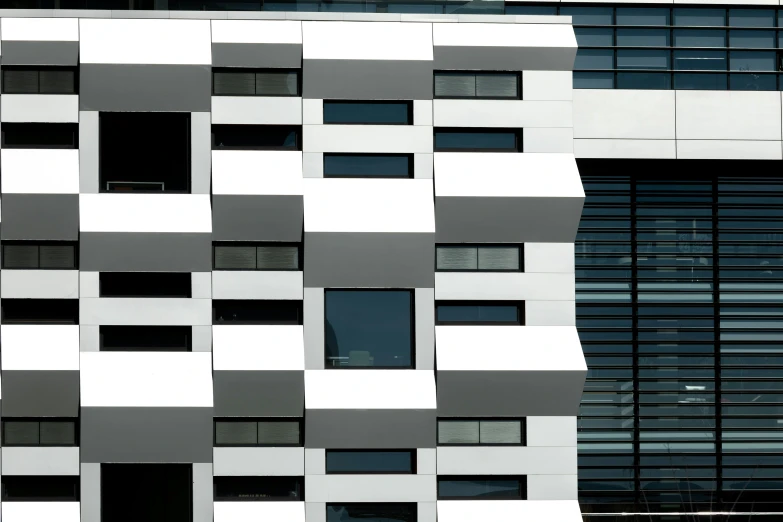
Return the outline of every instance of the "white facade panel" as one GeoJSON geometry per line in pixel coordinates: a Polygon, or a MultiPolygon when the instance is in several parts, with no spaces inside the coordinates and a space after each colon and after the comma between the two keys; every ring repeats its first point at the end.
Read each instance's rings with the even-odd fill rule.
{"type": "Polygon", "coordinates": [[[675,159],[677,155],[676,140],[611,139],[575,139],[573,145],[576,158],[656,159],[675,159]]]}
{"type": "Polygon", "coordinates": [[[224,195],[303,195],[302,163],[302,152],[296,151],[217,150],[212,152],[212,193],[224,195]]]}
{"type": "Polygon", "coordinates": [[[279,502],[250,502],[241,501],[237,502],[214,502],[214,522],[240,522],[254,520],[266,520],[278,522],[305,522],[305,503],[285,501],[279,502]]]}
{"type": "Polygon", "coordinates": [[[527,100],[552,101],[560,100],[565,101],[571,101],[573,98],[573,80],[571,71],[522,71],[522,99],[527,100]]]}
{"type": "Polygon", "coordinates": [[[531,501],[558,500],[578,500],[578,485],[577,474],[569,475],[527,475],[527,499],[531,501]]]}
{"type": "Polygon", "coordinates": [[[2,452],[2,474],[14,476],[24,475],[39,476],[44,475],[67,476],[79,475],[80,471],[79,454],[79,447],[3,447],[2,452]]]}
{"type": "Polygon", "coordinates": [[[212,96],[212,124],[243,124],[266,125],[302,125],[302,99],[298,97],[231,96],[212,96]]]}
{"type": "Polygon", "coordinates": [[[436,501],[436,475],[411,475],[314,475],[305,477],[305,486],[308,501],[321,502],[401,502],[436,501]]]}
{"type": "Polygon", "coordinates": [[[783,143],[779,141],[721,140],[677,140],[677,159],[722,159],[745,160],[783,160],[783,143]]]}
{"type": "Polygon", "coordinates": [[[548,474],[559,475],[577,473],[577,448],[546,447],[456,447],[442,446],[437,448],[437,467],[439,475],[464,475],[468,474],[483,475],[515,475],[548,474]]]}
{"type": "Polygon", "coordinates": [[[301,21],[267,20],[211,20],[211,35],[213,43],[255,43],[278,44],[302,44],[302,25],[301,21]]]}
{"type": "Polygon", "coordinates": [[[433,103],[434,125],[440,127],[478,127],[523,128],[533,127],[552,128],[573,128],[572,113],[572,101],[482,100],[458,100],[436,99],[433,103]]]}
{"type": "Polygon", "coordinates": [[[526,446],[531,447],[576,447],[577,443],[577,421],[576,417],[555,416],[530,416],[526,418],[526,446]]]}
{"type": "Polygon", "coordinates": [[[2,40],[11,41],[79,41],[79,20],[74,18],[51,18],[45,17],[23,18],[9,18],[3,17],[0,21],[0,33],[2,40]]]}
{"type": "Polygon", "coordinates": [[[524,246],[524,271],[527,273],[539,272],[548,273],[571,273],[575,272],[574,255],[574,243],[526,243],[524,246]]]}
{"type": "Polygon", "coordinates": [[[680,115],[675,112],[675,91],[600,89],[574,89],[573,94],[574,120],[574,138],[653,139],[675,139],[675,114],[680,115]]]}
{"type": "Polygon", "coordinates": [[[346,371],[312,370],[305,371],[305,396],[307,409],[365,409],[369,410],[386,409],[435,409],[436,401],[434,373],[430,371],[408,370],[357,370],[346,371]]]}
{"type": "Polygon", "coordinates": [[[80,502],[7,502],[2,502],[2,519],[6,522],[26,522],[51,521],[55,520],[59,522],[80,522],[80,502]]]}
{"type": "Polygon", "coordinates": [[[435,299],[440,300],[558,300],[575,301],[574,274],[564,273],[500,273],[496,272],[474,273],[448,272],[435,272],[435,299]]]}
{"type": "Polygon", "coordinates": [[[297,325],[214,325],[213,330],[213,370],[261,371],[270,370],[304,370],[304,347],[303,326],[297,325]]]}
{"type": "Polygon", "coordinates": [[[215,476],[301,476],[305,474],[304,457],[305,448],[283,447],[216,447],[213,451],[213,472],[215,476]]]}
{"type": "Polygon", "coordinates": [[[525,326],[576,326],[575,310],[575,301],[559,300],[525,300],[525,326]]]}
{"type": "Polygon", "coordinates": [[[576,38],[570,25],[542,24],[501,24],[479,23],[460,24],[446,23],[433,23],[433,45],[438,46],[504,47],[577,48],[576,38]]]}
{"type": "Polygon", "coordinates": [[[154,233],[171,232],[211,233],[212,229],[210,195],[170,194],[80,194],[79,200],[80,222],[80,232],[149,232],[154,233]]]}
{"type": "Polygon", "coordinates": [[[56,123],[77,123],[79,118],[78,95],[61,95],[51,94],[39,95],[31,94],[3,94],[0,98],[0,121],[5,122],[33,122],[56,123]]]}
{"type": "Polygon", "coordinates": [[[781,96],[779,92],[741,91],[681,91],[670,91],[676,94],[677,120],[677,140],[781,140],[781,96]]]}
{"type": "Polygon", "coordinates": [[[531,128],[529,127],[524,130],[523,137],[523,150],[527,153],[566,153],[573,154],[574,150],[573,129],[569,127],[567,128],[531,128]]]}
{"type": "Polygon", "coordinates": [[[335,152],[358,153],[431,153],[433,149],[433,135],[432,128],[425,126],[390,126],[368,125],[303,125],[303,143],[305,152],[335,152]]]}
{"type": "Polygon", "coordinates": [[[0,169],[2,169],[2,193],[67,194],[79,194],[79,150],[49,149],[5,149],[0,157],[0,169]]]}
{"type": "Polygon", "coordinates": [[[340,60],[433,60],[433,32],[431,24],[421,23],[367,22],[321,22],[303,21],[302,25],[303,37],[303,60],[340,60]]]}
{"type": "Polygon", "coordinates": [[[79,371],[79,325],[42,325],[0,325],[0,342],[2,342],[2,351],[0,351],[0,364],[3,371],[10,370],[68,370],[79,371]]]}
{"type": "Polygon", "coordinates": [[[164,298],[160,299],[150,298],[81,298],[80,303],[80,324],[97,325],[212,325],[211,299],[164,298]]]}
{"type": "Polygon", "coordinates": [[[77,299],[79,295],[79,272],[75,270],[2,270],[0,290],[0,298],[53,299],[77,299]]]}
{"type": "Polygon", "coordinates": [[[437,505],[438,517],[438,522],[468,522],[477,520],[514,521],[580,522],[582,518],[577,500],[535,501],[512,501],[508,500],[492,501],[485,500],[469,501],[438,501],[437,505]]]}
{"type": "Polygon", "coordinates": [[[303,272],[299,271],[212,271],[212,290],[214,299],[238,299],[299,300],[303,299],[303,272]]]}

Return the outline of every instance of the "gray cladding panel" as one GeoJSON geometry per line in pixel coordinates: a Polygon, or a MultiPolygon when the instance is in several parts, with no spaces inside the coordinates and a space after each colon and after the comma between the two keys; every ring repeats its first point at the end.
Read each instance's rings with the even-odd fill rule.
{"type": "Polygon", "coordinates": [[[339,99],[362,100],[385,99],[418,100],[431,100],[433,96],[433,63],[428,61],[358,60],[303,60],[303,97],[314,99],[339,99]]]}
{"type": "Polygon", "coordinates": [[[124,233],[82,232],[80,242],[80,270],[85,271],[164,271],[187,272],[209,272],[212,268],[211,234],[202,233],[124,233]]]}
{"type": "Polygon", "coordinates": [[[335,449],[434,448],[436,444],[436,410],[311,410],[306,410],[305,421],[305,448],[331,448],[335,449]]]}
{"type": "Polygon", "coordinates": [[[2,417],[44,417],[48,416],[75,417],[79,416],[80,378],[78,371],[24,371],[16,370],[12,371],[4,370],[2,374],[2,417]]]}
{"type": "Polygon", "coordinates": [[[492,70],[518,70],[572,71],[577,48],[563,47],[549,48],[543,47],[449,46],[434,46],[434,68],[438,70],[454,69],[459,70],[471,69],[492,70]]]}
{"type": "Polygon", "coordinates": [[[300,69],[302,64],[302,44],[272,44],[250,43],[212,43],[212,66],[217,67],[245,67],[268,68],[287,68],[300,69]]]}
{"type": "Polygon", "coordinates": [[[42,65],[65,66],[78,66],[79,42],[73,41],[11,41],[3,40],[2,45],[2,65],[42,65]]]}
{"type": "Polygon", "coordinates": [[[302,417],[304,408],[304,371],[213,371],[214,395],[214,416],[289,416],[302,417]]]}
{"type": "Polygon", "coordinates": [[[80,461],[90,463],[114,462],[119,463],[208,463],[212,461],[213,432],[213,409],[194,407],[85,407],[81,409],[80,461]]]}
{"type": "Polygon", "coordinates": [[[213,237],[215,241],[230,240],[257,241],[280,241],[297,242],[301,241],[303,226],[303,197],[296,195],[213,195],[212,202],[213,237]]]}
{"type": "Polygon", "coordinates": [[[79,238],[79,198],[77,194],[2,194],[2,228],[0,228],[0,237],[4,240],[68,240],[73,241],[79,238]]]}
{"type": "Polygon", "coordinates": [[[81,111],[153,111],[186,112],[209,112],[211,108],[211,67],[206,65],[127,65],[105,64],[81,64],[80,69],[80,91],[79,102],[81,111]]]}

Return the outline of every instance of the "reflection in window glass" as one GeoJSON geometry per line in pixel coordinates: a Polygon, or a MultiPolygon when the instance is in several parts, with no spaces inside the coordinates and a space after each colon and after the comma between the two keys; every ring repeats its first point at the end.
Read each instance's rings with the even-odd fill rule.
{"type": "Polygon", "coordinates": [[[694,26],[698,27],[705,26],[725,26],[726,16],[726,9],[696,8],[674,8],[674,25],[679,26],[694,26]]]}
{"type": "Polygon", "coordinates": [[[728,14],[729,26],[750,27],[775,27],[775,10],[771,9],[729,9],[728,14]]]}
{"type": "Polygon", "coordinates": [[[674,32],[674,47],[727,47],[726,30],[683,29],[676,29],[674,32]]]}
{"type": "Polygon", "coordinates": [[[452,324],[510,324],[517,325],[522,324],[522,315],[519,305],[514,305],[492,304],[491,301],[486,304],[440,304],[436,306],[436,323],[445,325],[452,324]]]}
{"type": "Polygon", "coordinates": [[[553,6],[517,5],[506,5],[505,10],[505,14],[524,15],[557,15],[557,7],[553,6]]]}
{"type": "Polygon", "coordinates": [[[620,89],[671,89],[671,77],[669,73],[648,73],[637,72],[633,73],[617,73],[617,88],[620,89]]]}
{"type": "Polygon", "coordinates": [[[616,8],[616,21],[617,25],[651,25],[664,26],[669,25],[669,8],[637,8],[616,8]]]}
{"type": "Polygon", "coordinates": [[[752,48],[775,48],[775,31],[739,30],[731,30],[729,33],[729,44],[731,47],[752,48]]]}
{"type": "Polygon", "coordinates": [[[339,505],[331,504],[327,504],[326,509],[326,522],[415,522],[417,517],[416,504],[389,503],[385,504],[377,503],[371,504],[345,504],[339,505]]]}
{"type": "Polygon", "coordinates": [[[487,477],[446,477],[438,477],[438,499],[461,499],[470,498],[493,499],[525,499],[525,493],[522,478],[504,478],[499,476],[487,477]]]}
{"type": "Polygon", "coordinates": [[[598,46],[610,46],[614,45],[613,36],[614,29],[609,28],[587,27],[578,27],[574,29],[578,45],[581,47],[598,46]]]}
{"type": "Polygon", "coordinates": [[[611,7],[565,7],[560,7],[560,15],[565,16],[572,16],[572,25],[613,25],[613,16],[611,7]]]}
{"type": "Polygon", "coordinates": [[[730,51],[730,70],[735,71],[775,71],[776,52],[754,51],[730,51]]]}
{"type": "Polygon", "coordinates": [[[578,89],[609,89],[613,88],[614,82],[614,74],[610,72],[577,72],[579,71],[573,73],[573,88],[578,89]]]}
{"type": "MultiPolygon", "coordinates": [[[[700,70],[707,71],[725,71],[727,67],[726,51],[692,50],[674,51],[674,69],[692,71],[700,70]]],[[[675,89],[679,88],[675,86],[675,89]]]]}
{"type": "Polygon", "coordinates": [[[614,54],[612,50],[588,49],[578,49],[574,66],[575,70],[608,69],[612,69],[614,65],[614,54]]]}
{"type": "Polygon", "coordinates": [[[617,29],[617,46],[640,47],[666,47],[670,46],[669,39],[670,30],[666,29],[617,29]]]}
{"type": "Polygon", "coordinates": [[[512,131],[496,129],[488,130],[452,130],[436,129],[434,133],[434,143],[435,151],[492,151],[521,152],[521,135],[516,131],[512,131]]]}
{"type": "Polygon", "coordinates": [[[776,75],[770,74],[755,74],[750,73],[746,74],[730,74],[730,90],[761,91],[773,91],[777,89],[777,80],[776,75]]]}
{"type": "Polygon", "coordinates": [[[669,70],[669,52],[664,50],[651,50],[632,49],[628,50],[617,50],[617,69],[654,69],[669,70]]]}
{"type": "Polygon", "coordinates": [[[354,473],[358,474],[367,473],[408,474],[415,472],[415,451],[400,450],[384,451],[346,451],[326,450],[326,473],[354,473]]]}

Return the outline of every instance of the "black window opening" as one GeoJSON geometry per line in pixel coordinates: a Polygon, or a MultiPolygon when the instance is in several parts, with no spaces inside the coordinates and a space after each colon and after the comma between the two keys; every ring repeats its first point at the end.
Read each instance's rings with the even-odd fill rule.
{"type": "Polygon", "coordinates": [[[213,269],[218,270],[248,270],[271,271],[301,271],[302,261],[301,245],[297,244],[243,243],[235,242],[213,243],[213,269]]]}
{"type": "Polygon", "coordinates": [[[521,99],[521,91],[520,72],[486,72],[464,71],[434,71],[434,98],[464,99],[521,99]]]}
{"type": "Polygon", "coordinates": [[[74,419],[63,419],[51,418],[41,419],[19,418],[7,418],[2,420],[2,445],[8,447],[12,446],[33,447],[55,447],[62,446],[69,447],[78,446],[78,422],[74,419]]]}
{"type": "Polygon", "coordinates": [[[323,175],[326,178],[414,178],[413,154],[328,154],[324,154],[323,175]]]}
{"type": "Polygon", "coordinates": [[[79,149],[78,123],[10,123],[4,122],[0,128],[2,136],[2,148],[9,149],[79,149]]]}
{"type": "Polygon", "coordinates": [[[213,300],[213,324],[230,323],[234,324],[283,325],[303,325],[302,301],[294,300],[213,300]]]}
{"type": "Polygon", "coordinates": [[[190,193],[191,156],[191,122],[189,113],[141,112],[101,112],[99,116],[99,150],[100,192],[190,193]]]}
{"type": "Polygon", "coordinates": [[[76,67],[30,67],[2,66],[2,94],[78,94],[78,76],[76,67]]]}
{"type": "Polygon", "coordinates": [[[2,311],[2,324],[79,324],[79,299],[1,299],[0,304],[2,311]]]}
{"type": "Polygon", "coordinates": [[[2,269],[36,269],[59,270],[73,270],[78,268],[78,243],[53,241],[49,242],[15,241],[17,242],[5,241],[2,244],[2,269]]]}
{"type": "Polygon", "coordinates": [[[437,476],[437,499],[444,500],[480,499],[485,500],[526,500],[527,496],[526,477],[522,476],[503,476],[494,475],[490,476],[437,476]]]}
{"type": "Polygon", "coordinates": [[[304,477],[266,476],[213,476],[214,496],[214,501],[304,501],[304,477]]]}
{"type": "Polygon", "coordinates": [[[212,150],[302,150],[301,135],[301,126],[273,125],[212,125],[212,150]]]}
{"type": "Polygon", "coordinates": [[[523,152],[522,129],[476,129],[436,128],[434,132],[434,152],[523,152]]]}
{"type": "Polygon", "coordinates": [[[326,369],[377,368],[415,368],[414,318],[413,290],[325,290],[325,365],[326,369]]]}
{"type": "Polygon", "coordinates": [[[40,476],[15,476],[3,475],[1,479],[2,483],[2,502],[9,502],[17,501],[22,502],[45,502],[80,501],[79,476],[58,476],[54,475],[40,476]]]}
{"type": "Polygon", "coordinates": [[[372,522],[416,522],[417,518],[417,505],[414,503],[345,503],[341,504],[326,504],[326,522],[347,522],[351,521],[372,522]]]}
{"type": "Polygon", "coordinates": [[[325,468],[326,474],[416,474],[416,450],[326,450],[326,464],[325,468]]]}
{"type": "Polygon", "coordinates": [[[525,445],[525,424],[523,419],[452,419],[438,420],[438,445],[455,445],[468,446],[485,445],[490,446],[525,445]]]}
{"type": "Polygon", "coordinates": [[[188,352],[192,351],[192,326],[108,326],[100,325],[99,330],[99,343],[100,351],[161,351],[188,352]]]}
{"type": "Polygon", "coordinates": [[[126,272],[100,272],[99,277],[99,297],[145,297],[168,298],[190,298],[192,294],[192,282],[191,273],[126,272]]]}
{"type": "Polygon", "coordinates": [[[413,103],[409,101],[332,101],[324,100],[323,105],[323,124],[355,124],[378,125],[413,125],[413,103]]]}
{"type": "Polygon", "coordinates": [[[435,307],[436,325],[524,325],[525,313],[524,302],[518,301],[437,301],[435,307]]]}
{"type": "Polygon", "coordinates": [[[100,521],[108,522],[193,522],[193,464],[100,464],[100,521]]]}
{"type": "Polygon", "coordinates": [[[213,95],[220,96],[282,96],[295,97],[300,95],[300,71],[296,70],[276,69],[255,69],[231,68],[229,69],[213,69],[213,95]]]}
{"type": "Polygon", "coordinates": [[[300,419],[257,419],[242,417],[214,419],[214,446],[219,447],[245,447],[266,446],[299,447],[303,445],[302,423],[300,419]]]}
{"type": "Polygon", "coordinates": [[[518,272],[523,270],[523,245],[478,245],[459,244],[455,245],[436,245],[436,271],[471,271],[494,272],[518,272]]]}

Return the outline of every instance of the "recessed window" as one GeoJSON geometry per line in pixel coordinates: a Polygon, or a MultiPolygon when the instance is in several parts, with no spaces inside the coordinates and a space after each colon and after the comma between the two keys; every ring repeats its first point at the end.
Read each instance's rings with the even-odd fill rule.
{"type": "Polygon", "coordinates": [[[107,326],[101,325],[100,330],[100,351],[168,351],[189,352],[192,348],[192,326],[107,326]]]}
{"type": "Polygon", "coordinates": [[[521,271],[523,267],[523,250],[522,245],[442,245],[436,247],[436,270],[441,271],[521,271]]]}
{"type": "Polygon", "coordinates": [[[326,450],[326,474],[416,474],[416,451],[404,450],[326,450]]]}
{"type": "Polygon", "coordinates": [[[72,123],[10,123],[4,122],[1,127],[2,139],[2,148],[9,149],[78,149],[78,124],[72,123]]]}
{"type": "Polygon", "coordinates": [[[2,421],[3,434],[3,446],[77,446],[77,422],[73,419],[61,419],[47,418],[46,420],[34,419],[9,418],[2,421]]]}
{"type": "Polygon", "coordinates": [[[417,505],[414,503],[352,503],[348,504],[326,504],[326,522],[349,522],[353,521],[370,522],[416,522],[417,518],[417,505]]]}
{"type": "Polygon", "coordinates": [[[281,419],[258,419],[237,417],[233,418],[215,419],[214,426],[214,446],[221,446],[250,447],[255,446],[302,446],[303,442],[301,420],[281,419]]]}
{"type": "Polygon", "coordinates": [[[231,323],[236,324],[255,324],[302,325],[302,301],[288,300],[213,300],[213,324],[231,323]]]}
{"type": "Polygon", "coordinates": [[[3,299],[0,301],[2,308],[2,324],[79,324],[79,299],[3,299]]]}
{"type": "Polygon", "coordinates": [[[278,271],[301,270],[301,250],[299,244],[274,244],[266,243],[262,244],[246,243],[216,243],[213,247],[213,266],[215,270],[255,270],[278,271]]]}
{"type": "Polygon", "coordinates": [[[519,73],[511,72],[435,71],[434,76],[434,98],[479,99],[520,99],[520,88],[519,73]]]}
{"type": "Polygon", "coordinates": [[[301,127],[295,126],[273,125],[212,125],[212,150],[301,150],[301,127]]]}
{"type": "Polygon", "coordinates": [[[413,368],[414,348],[413,292],[409,290],[325,290],[325,368],[413,368]]]}
{"type": "Polygon", "coordinates": [[[2,269],[38,269],[61,270],[72,270],[78,268],[77,259],[77,244],[69,242],[37,242],[24,241],[20,242],[2,242],[2,269]]]}
{"type": "Polygon", "coordinates": [[[441,128],[434,131],[434,152],[522,152],[522,129],[447,129],[441,128]]]}
{"type": "Polygon", "coordinates": [[[324,154],[324,177],[367,178],[413,178],[413,156],[409,154],[324,154]]]}
{"type": "Polygon", "coordinates": [[[451,419],[438,421],[438,445],[525,445],[524,430],[524,421],[520,419],[451,419]]]}
{"type": "Polygon", "coordinates": [[[192,293],[191,273],[124,272],[101,272],[99,276],[99,297],[149,297],[190,298],[192,293]]]}
{"type": "Polygon", "coordinates": [[[70,67],[24,67],[2,66],[2,94],[77,94],[77,69],[70,67]]]}
{"type": "Polygon", "coordinates": [[[439,476],[437,480],[437,494],[439,500],[479,499],[484,500],[526,500],[526,482],[525,477],[509,477],[493,475],[494,476],[439,476]]]}
{"type": "Polygon", "coordinates": [[[15,501],[24,502],[42,502],[79,501],[79,476],[56,476],[52,475],[42,476],[14,476],[2,475],[2,502],[9,502],[15,501]]]}
{"type": "Polygon", "coordinates": [[[274,69],[270,70],[238,69],[213,69],[213,94],[217,96],[299,96],[300,92],[299,71],[295,70],[274,69]]]}
{"type": "Polygon", "coordinates": [[[436,303],[436,324],[443,325],[524,325],[524,302],[511,301],[441,301],[436,303]]]}
{"type": "Polygon", "coordinates": [[[413,121],[413,106],[411,101],[323,101],[323,124],[357,124],[380,125],[411,125],[413,121]]]}
{"type": "Polygon", "coordinates": [[[259,476],[215,476],[213,480],[215,501],[302,501],[304,497],[304,482],[303,477],[259,476]]]}

